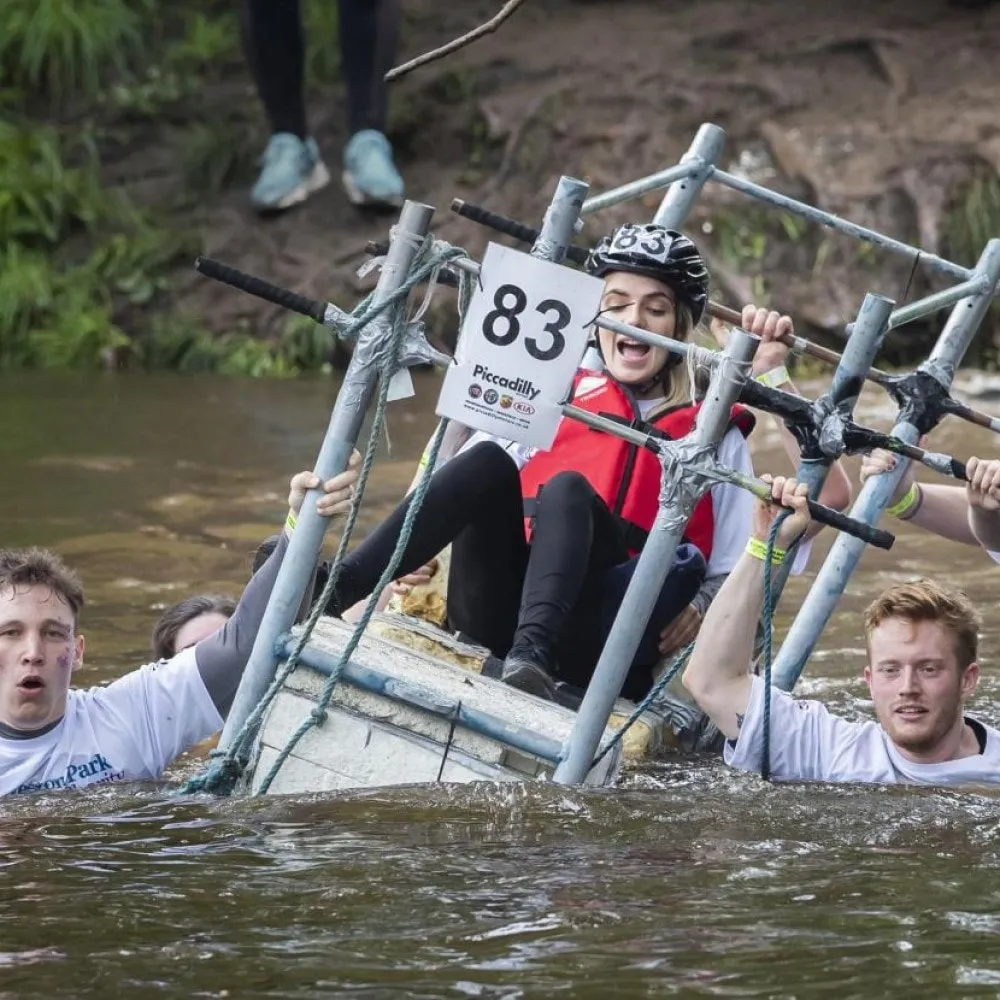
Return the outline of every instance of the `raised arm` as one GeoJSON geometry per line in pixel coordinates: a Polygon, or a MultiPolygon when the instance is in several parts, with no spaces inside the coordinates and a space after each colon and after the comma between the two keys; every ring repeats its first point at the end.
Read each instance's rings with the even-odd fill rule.
{"type": "MultiPolygon", "coordinates": [[[[909,462],[889,502],[886,512],[949,540],[963,544],[983,547],[992,551],[1000,551],[1000,515],[997,508],[1000,463],[996,460],[986,461],[974,457],[968,460],[966,472],[971,481],[968,486],[915,483],[916,464],[909,462]]],[[[894,468],[899,457],[880,448],[863,457],[860,472],[862,484],[871,476],[884,473],[894,468]]]]}
{"type": "MultiPolygon", "coordinates": [[[[683,676],[683,683],[695,700],[728,739],[737,739],[749,700],[751,683],[749,672],[757,624],[763,607],[764,550],[772,523],[780,511],[774,505],[757,501],[754,506],[752,535],[748,546],[707,611],[693,651],[683,676]]],[[[776,540],[776,549],[782,559],[789,546],[807,530],[811,521],[806,505],[806,487],[792,479],[764,477],[772,486],[772,497],[795,511],[781,523],[776,540]]]]}
{"type": "MultiPolygon", "coordinates": [[[[195,654],[199,673],[220,715],[225,717],[231,706],[255,640],[272,589],[287,547],[291,529],[289,525],[301,510],[307,491],[320,485],[318,479],[312,472],[301,472],[291,479],[289,497],[290,518],[269,558],[248,583],[232,616],[223,628],[196,645],[195,654]]],[[[354,456],[348,470],[328,480],[323,486],[325,495],[317,500],[317,510],[322,516],[331,517],[344,514],[349,510],[357,477],[358,458],[354,456]]]]}
{"type": "MultiPolygon", "coordinates": [[[[790,347],[778,338],[794,333],[793,322],[789,316],[749,304],[744,306],[742,313],[742,325],[745,330],[760,337],[761,341],[753,362],[752,376],[766,385],[802,396],[787,372],[786,364],[790,347]]],[[[841,462],[837,460],[831,464],[818,498],[821,503],[839,510],[845,510],[850,506],[853,491],[850,480],[841,462]]],[[[794,470],[801,460],[801,450],[795,437],[779,417],[773,416],[782,445],[794,470]]],[[[805,537],[812,537],[823,528],[818,522],[811,522],[805,537]]]]}
{"type": "Polygon", "coordinates": [[[983,460],[973,457],[968,460],[966,471],[969,481],[966,491],[968,504],[967,523],[974,537],[982,547],[992,552],[1000,552],[1000,460],[983,460]]]}

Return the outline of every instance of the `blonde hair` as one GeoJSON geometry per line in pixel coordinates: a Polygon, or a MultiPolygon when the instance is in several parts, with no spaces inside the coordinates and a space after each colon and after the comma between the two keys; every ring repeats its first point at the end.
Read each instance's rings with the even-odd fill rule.
{"type": "Polygon", "coordinates": [[[889,619],[899,619],[913,623],[927,621],[939,623],[953,637],[956,656],[962,671],[977,659],[978,635],[982,619],[964,592],[943,587],[931,579],[924,578],[892,586],[883,591],[865,610],[864,623],[866,642],[870,643],[871,633],[889,619]]]}
{"type": "MultiPolygon", "coordinates": [[[[695,370],[682,358],[666,371],[664,377],[664,400],[661,408],[670,408],[695,401],[695,394],[692,387],[692,374],[695,370]]],[[[675,305],[675,328],[671,339],[689,344],[697,328],[693,322],[692,312],[686,304],[677,301],[675,305]]],[[[694,385],[701,381],[698,375],[694,372],[694,385]]]]}

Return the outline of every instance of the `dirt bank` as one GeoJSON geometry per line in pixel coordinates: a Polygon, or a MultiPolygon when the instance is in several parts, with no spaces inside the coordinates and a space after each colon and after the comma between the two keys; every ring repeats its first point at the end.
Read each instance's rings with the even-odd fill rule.
{"type": "MultiPolygon", "coordinates": [[[[529,0],[497,34],[401,80],[393,92],[391,131],[410,196],[439,206],[437,233],[479,252],[486,234],[446,210],[453,196],[487,204],[527,221],[537,221],[560,172],[585,177],[596,192],[663,167],[681,156],[700,122],[713,121],[728,132],[725,166],[932,251],[951,253],[968,265],[999,214],[990,215],[1000,159],[1000,83],[993,71],[1000,34],[1000,3],[971,8],[942,1],[883,0],[876,4],[852,0],[699,0],[682,4],[672,0],[529,0]]],[[[756,207],[714,185],[707,189],[688,228],[703,237],[715,260],[718,291],[731,302],[756,295],[794,313],[802,324],[832,332],[852,317],[866,289],[903,301],[939,285],[910,260],[873,251],[756,207]]],[[[263,222],[249,211],[246,194],[261,136],[258,108],[246,79],[229,78],[205,90],[201,112],[214,107],[227,134],[242,146],[240,163],[223,192],[193,209],[209,254],[312,295],[354,302],[354,272],[366,240],[386,235],[388,220],[356,212],[334,184],[297,211],[263,222]]],[[[175,287],[180,305],[220,332],[243,323],[262,336],[275,336],[284,318],[276,311],[189,273],[179,273],[175,287]]],[[[108,165],[109,176],[144,199],[166,199],[181,184],[163,139],[172,126],[164,123],[135,136],[127,155],[108,165]]],[[[497,9],[496,2],[468,2],[448,8],[430,0],[411,0],[401,55],[417,54],[467,29],[497,9]]],[[[330,162],[336,164],[344,138],[340,94],[335,86],[311,99],[313,129],[330,162]]],[[[659,199],[650,196],[643,205],[613,209],[591,218],[584,239],[631,215],[649,216],[659,199]]],[[[916,331],[897,333],[895,343],[920,341],[916,331]]]]}

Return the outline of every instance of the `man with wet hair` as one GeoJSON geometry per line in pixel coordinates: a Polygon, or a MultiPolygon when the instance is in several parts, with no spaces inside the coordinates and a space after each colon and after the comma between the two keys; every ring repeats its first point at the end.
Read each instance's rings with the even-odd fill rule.
{"type": "MultiPolygon", "coordinates": [[[[796,699],[774,688],[770,698],[770,773],[774,779],[882,783],[944,784],[1000,782],[1000,733],[963,714],[965,704],[975,691],[980,673],[976,660],[980,618],[965,595],[925,579],[889,587],[866,609],[864,623],[868,660],[864,672],[878,721],[855,723],[833,715],[818,701],[796,699]]],[[[755,628],[762,609],[766,540],[779,508],[758,501],[749,546],[709,610],[683,678],[685,685],[727,738],[723,754],[728,764],[744,770],[761,771],[763,759],[764,682],[749,672],[755,628]]],[[[772,480],[772,497],[795,511],[779,526],[775,544],[776,562],[810,524],[805,485],[779,477],[772,480]]]]}
{"type": "MultiPolygon", "coordinates": [[[[231,707],[292,531],[287,524],[270,558],[248,584],[230,619],[217,631],[172,658],[140,667],[106,686],[71,691],[71,675],[83,662],[85,641],[77,626],[85,595],[79,579],[55,554],[41,549],[0,549],[0,795],[71,789],[117,781],[158,778],[178,755],[218,730],[231,707]]],[[[325,482],[316,510],[326,518],[348,511],[357,477],[357,455],[349,470],[325,482]]],[[[289,498],[291,527],[308,490],[320,486],[316,476],[306,471],[292,478],[289,498]]]]}

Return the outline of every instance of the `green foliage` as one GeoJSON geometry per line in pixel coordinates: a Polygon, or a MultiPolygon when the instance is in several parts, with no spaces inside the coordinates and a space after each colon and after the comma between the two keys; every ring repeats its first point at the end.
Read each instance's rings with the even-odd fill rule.
{"type": "Polygon", "coordinates": [[[302,0],[303,32],[306,44],[305,73],[307,85],[314,86],[338,79],[340,73],[339,22],[337,4],[326,0],[302,0]]]}
{"type": "Polygon", "coordinates": [[[142,52],[140,21],[145,3],[126,0],[4,0],[0,5],[0,85],[11,85],[42,94],[60,104],[72,97],[93,99],[109,76],[121,72],[136,61],[142,52]]]}
{"type": "Polygon", "coordinates": [[[236,181],[247,177],[261,143],[255,130],[242,121],[223,121],[218,123],[196,125],[187,130],[183,138],[181,150],[182,169],[187,186],[193,192],[215,194],[233,185],[236,181]]]}
{"type": "Polygon", "coordinates": [[[14,242],[0,250],[0,370],[23,368],[97,368],[105,350],[127,344],[128,338],[113,322],[110,298],[92,281],[88,268],[60,270],[53,266],[51,258],[37,251],[26,250],[14,242]]]}
{"type": "Polygon", "coordinates": [[[28,130],[0,119],[0,246],[13,240],[35,245],[44,244],[55,246],[64,239],[75,226],[90,226],[108,212],[108,200],[102,190],[92,163],[92,147],[78,142],[76,153],[87,166],[67,167],[55,130],[39,128],[28,130]]]}
{"type": "Polygon", "coordinates": [[[168,65],[198,72],[204,76],[216,76],[222,67],[234,61],[237,57],[242,58],[239,47],[239,27],[235,12],[230,10],[221,14],[211,15],[200,9],[186,14],[183,35],[169,44],[166,49],[165,60],[168,65]]]}
{"type": "MultiPolygon", "coordinates": [[[[1000,237],[1000,178],[992,168],[982,166],[954,190],[943,224],[943,240],[945,257],[968,266],[974,266],[989,240],[1000,237]]],[[[1000,339],[995,335],[1000,327],[1000,307],[994,299],[966,359],[994,369],[1000,361],[1000,339]]]]}
{"type": "MultiPolygon", "coordinates": [[[[207,82],[221,80],[231,69],[245,74],[237,12],[228,0],[63,0],[0,0],[0,369],[55,367],[92,368],[125,354],[146,367],[254,376],[284,376],[327,365],[337,346],[329,331],[305,321],[290,324],[276,344],[263,343],[242,329],[218,337],[190,319],[165,310],[171,265],[181,254],[191,259],[201,247],[183,222],[159,222],[135,209],[125,195],[103,185],[98,147],[129,118],[184,126],[175,148],[188,190],[213,194],[245,179],[260,144],[256,120],[242,109],[226,114],[193,98],[207,82]],[[66,120],[70,110],[77,123],[64,129],[37,119],[66,120]]],[[[309,84],[325,83],[340,75],[337,5],[324,0],[304,0],[303,12],[309,84]]],[[[187,219],[186,208],[173,202],[174,218],[187,219]]]]}
{"type": "Polygon", "coordinates": [[[976,172],[955,190],[944,223],[944,242],[947,255],[959,262],[973,267],[989,239],[1000,237],[1000,177],[991,169],[984,167],[976,172]]]}
{"type": "Polygon", "coordinates": [[[257,377],[285,377],[297,374],[299,369],[281,349],[275,350],[268,344],[243,331],[236,331],[216,338],[187,316],[155,316],[150,333],[137,347],[137,353],[142,363],[149,368],[164,368],[186,373],[216,372],[227,375],[257,377]]]}

